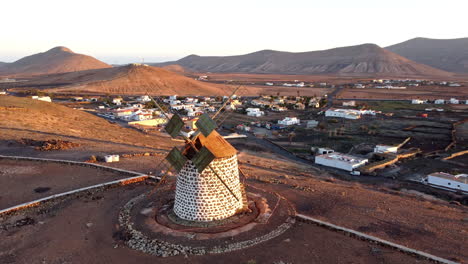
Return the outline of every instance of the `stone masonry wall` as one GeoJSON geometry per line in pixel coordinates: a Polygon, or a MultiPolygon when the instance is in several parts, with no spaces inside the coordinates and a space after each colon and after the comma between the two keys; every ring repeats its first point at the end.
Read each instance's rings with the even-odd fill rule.
{"type": "Polygon", "coordinates": [[[193,221],[209,221],[225,219],[235,214],[237,210],[243,208],[241,186],[239,179],[239,175],[237,159],[237,154],[230,157],[214,159],[210,164],[211,166],[235,194],[239,200],[238,202],[208,166],[202,173],[199,173],[193,163],[189,160],[179,173],[177,179],[174,211],[177,216],[183,219],[193,221]]]}

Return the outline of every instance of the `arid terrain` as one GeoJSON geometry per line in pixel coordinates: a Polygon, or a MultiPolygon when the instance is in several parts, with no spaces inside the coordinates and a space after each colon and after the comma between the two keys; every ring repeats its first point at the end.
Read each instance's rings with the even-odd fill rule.
{"type": "MultiPolygon", "coordinates": [[[[159,258],[126,248],[115,233],[119,230],[116,223],[119,210],[130,198],[154,188],[154,184],[149,183],[120,187],[61,201],[52,205],[47,211],[30,210],[0,221],[0,233],[10,239],[0,241],[0,263],[39,263],[44,261],[48,263],[68,262],[99,263],[107,262],[124,263],[137,260],[142,263],[203,263],[217,261],[225,263],[320,263],[427,263],[425,260],[363,241],[307,223],[297,222],[293,227],[277,238],[242,251],[217,255],[159,258]]],[[[416,192],[406,192],[390,181],[385,184],[364,183],[343,181],[335,178],[328,172],[309,163],[282,152],[275,152],[256,141],[238,139],[232,142],[239,152],[239,161],[246,176],[246,183],[254,187],[276,192],[288,199],[299,213],[310,216],[455,261],[463,262],[468,259],[466,243],[468,211],[464,205],[453,203],[416,192]]],[[[18,155],[84,161],[93,155],[137,153],[155,153],[154,157],[147,155],[123,158],[117,163],[106,163],[105,165],[159,175],[159,163],[173,143],[165,134],[147,134],[128,128],[124,128],[88,113],[54,104],[7,96],[0,98],[1,141],[0,155],[18,155]],[[19,142],[21,138],[40,140],[58,138],[80,143],[79,147],[65,150],[49,151],[40,151],[19,142]]],[[[3,208],[13,204],[55,193],[124,177],[87,168],[56,164],[40,165],[35,162],[1,160],[0,165],[0,177],[5,177],[4,194],[0,200],[3,208]],[[31,179],[27,185],[18,185],[15,179],[31,179]]],[[[169,176],[167,186],[173,184],[175,177],[169,176]]]]}

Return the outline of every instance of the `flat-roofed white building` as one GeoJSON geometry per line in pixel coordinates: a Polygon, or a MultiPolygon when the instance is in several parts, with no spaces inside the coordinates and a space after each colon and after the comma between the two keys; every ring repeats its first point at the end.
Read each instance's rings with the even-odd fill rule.
{"type": "Polygon", "coordinates": [[[436,172],[429,175],[422,181],[434,187],[452,191],[460,191],[464,193],[468,193],[468,174],[463,174],[453,175],[448,173],[440,172],[436,172]]]}
{"type": "Polygon", "coordinates": [[[260,111],[260,109],[258,108],[247,108],[246,111],[248,116],[250,116],[259,117],[264,115],[264,111],[260,111]]]}
{"type": "Polygon", "coordinates": [[[445,102],[445,100],[443,99],[438,99],[433,102],[436,104],[444,104],[445,102]]]}
{"type": "Polygon", "coordinates": [[[32,96],[33,101],[34,100],[37,100],[47,102],[52,102],[51,98],[48,96],[32,96]]]}
{"type": "Polygon", "coordinates": [[[351,109],[339,109],[331,108],[326,111],[325,112],[325,116],[328,117],[337,117],[349,119],[358,119],[362,116],[361,115],[360,111],[351,109]]]}
{"type": "Polygon", "coordinates": [[[356,106],[356,102],[354,101],[349,101],[347,102],[342,102],[342,105],[345,106],[356,106]]]}
{"type": "Polygon", "coordinates": [[[381,145],[376,145],[374,149],[374,152],[379,153],[397,153],[398,149],[398,147],[397,146],[381,145]]]}
{"type": "Polygon", "coordinates": [[[412,99],[412,104],[424,104],[427,102],[424,100],[416,99],[412,99]]]}
{"type": "Polygon", "coordinates": [[[290,126],[291,125],[296,125],[300,124],[300,120],[296,117],[286,117],[282,120],[279,120],[278,123],[280,125],[290,126]]]}
{"type": "Polygon", "coordinates": [[[316,156],[315,159],[315,163],[318,164],[330,167],[332,167],[348,171],[352,171],[357,168],[364,165],[368,162],[368,159],[356,157],[355,156],[347,155],[338,152],[335,152],[316,156]]]}

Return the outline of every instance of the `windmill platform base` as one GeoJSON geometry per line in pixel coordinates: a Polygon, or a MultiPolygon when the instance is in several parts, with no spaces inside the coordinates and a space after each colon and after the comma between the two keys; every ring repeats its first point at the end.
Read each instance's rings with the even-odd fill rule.
{"type": "Polygon", "coordinates": [[[223,253],[243,249],[276,238],[288,230],[294,223],[295,210],[286,199],[275,193],[266,192],[261,190],[247,187],[247,195],[249,199],[249,211],[240,213],[224,220],[205,222],[194,222],[181,219],[176,216],[172,209],[174,196],[171,190],[160,189],[157,195],[149,197],[145,194],[136,197],[127,202],[119,216],[119,225],[123,227],[129,238],[126,245],[133,249],[154,255],[164,257],[180,255],[197,255],[223,253]]]}

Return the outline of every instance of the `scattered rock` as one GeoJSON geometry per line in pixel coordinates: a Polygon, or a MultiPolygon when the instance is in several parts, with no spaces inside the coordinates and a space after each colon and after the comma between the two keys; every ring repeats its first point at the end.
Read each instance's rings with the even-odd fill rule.
{"type": "Polygon", "coordinates": [[[143,209],[139,212],[143,215],[147,216],[154,210],[151,208],[145,208],[143,209]]]}
{"type": "Polygon", "coordinates": [[[48,187],[38,187],[33,190],[37,193],[43,193],[48,191],[52,188],[48,187]]]}
{"type": "Polygon", "coordinates": [[[86,226],[87,228],[91,228],[93,225],[93,223],[87,223],[86,226]]]}
{"type": "Polygon", "coordinates": [[[287,242],[289,243],[291,240],[289,238],[282,241],[287,242]]]}

